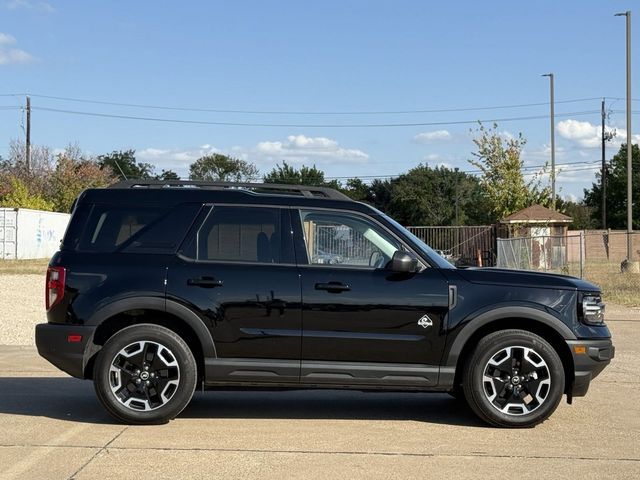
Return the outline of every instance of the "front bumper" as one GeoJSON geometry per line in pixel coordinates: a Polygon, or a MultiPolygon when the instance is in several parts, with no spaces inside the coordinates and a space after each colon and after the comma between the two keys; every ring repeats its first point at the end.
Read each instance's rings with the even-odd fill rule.
{"type": "Polygon", "coordinates": [[[88,352],[93,345],[92,340],[96,326],[78,326],[62,324],[53,324],[46,323],[36,325],[35,338],[37,348],[40,355],[58,368],[71,375],[78,378],[85,378],[84,371],[92,352],[88,352]],[[72,336],[80,336],[80,341],[69,341],[72,336]]]}
{"type": "Polygon", "coordinates": [[[567,393],[569,398],[583,396],[587,393],[591,380],[598,376],[614,357],[615,353],[615,349],[610,338],[609,339],[587,340],[566,340],[572,354],[574,366],[574,379],[567,393]]]}

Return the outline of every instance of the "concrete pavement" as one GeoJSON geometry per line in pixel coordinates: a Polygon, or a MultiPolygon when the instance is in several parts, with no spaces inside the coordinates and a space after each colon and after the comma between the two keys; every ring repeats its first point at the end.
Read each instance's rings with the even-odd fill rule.
{"type": "Polygon", "coordinates": [[[617,349],[615,362],[594,382],[587,397],[575,400],[573,407],[563,403],[549,421],[531,430],[505,430],[490,428],[480,423],[465,405],[441,394],[402,394],[317,391],[267,392],[197,392],[192,403],[179,418],[164,426],[140,427],[123,426],[112,421],[96,400],[91,383],[70,378],[40,359],[33,347],[3,346],[0,354],[0,478],[74,478],[81,479],[102,478],[306,478],[492,478],[539,479],[640,478],[640,413],[637,400],[640,384],[640,314],[621,314],[609,322],[617,349]]]}

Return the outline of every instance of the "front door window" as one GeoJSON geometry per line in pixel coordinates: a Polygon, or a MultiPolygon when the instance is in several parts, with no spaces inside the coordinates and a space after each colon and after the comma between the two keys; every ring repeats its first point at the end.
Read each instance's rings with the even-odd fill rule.
{"type": "Polygon", "coordinates": [[[326,265],[350,267],[379,268],[384,268],[394,254],[400,247],[396,241],[380,227],[358,216],[349,214],[315,211],[301,211],[301,217],[309,265],[326,265]]]}

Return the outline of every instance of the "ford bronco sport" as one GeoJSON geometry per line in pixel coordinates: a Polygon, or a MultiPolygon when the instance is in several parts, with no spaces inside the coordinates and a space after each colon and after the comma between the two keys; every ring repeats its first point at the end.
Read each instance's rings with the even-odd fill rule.
{"type": "Polygon", "coordinates": [[[126,181],[105,189],[88,189],[79,196],[59,252],[51,259],[46,278],[47,323],[36,326],[38,353],[71,376],[93,380],[98,399],[117,420],[133,424],[159,424],[174,418],[187,406],[196,388],[312,388],[436,392],[448,392],[467,401],[474,412],[487,423],[503,427],[530,427],[547,419],[562,400],[585,395],[590,383],[615,355],[598,286],[569,276],[488,268],[457,269],[395,221],[373,208],[327,188],[288,185],[126,181]]]}

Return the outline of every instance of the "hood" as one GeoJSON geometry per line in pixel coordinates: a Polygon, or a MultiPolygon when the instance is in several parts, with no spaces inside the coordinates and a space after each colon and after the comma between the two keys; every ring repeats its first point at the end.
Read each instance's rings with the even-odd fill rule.
{"type": "Polygon", "coordinates": [[[472,283],[483,284],[510,285],[520,287],[529,287],[544,288],[577,290],[582,291],[599,292],[600,288],[593,284],[584,280],[570,276],[544,272],[502,269],[498,268],[483,268],[471,267],[473,268],[459,269],[456,272],[463,278],[472,283]]]}

